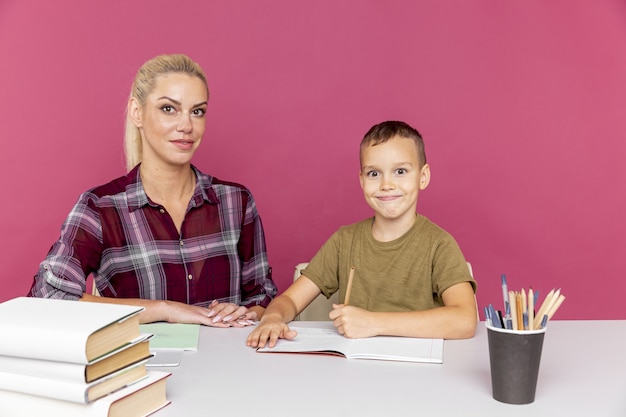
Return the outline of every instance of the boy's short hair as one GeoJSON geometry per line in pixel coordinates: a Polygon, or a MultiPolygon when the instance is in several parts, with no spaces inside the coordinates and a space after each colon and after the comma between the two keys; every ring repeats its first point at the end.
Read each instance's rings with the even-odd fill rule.
{"type": "Polygon", "coordinates": [[[416,129],[404,122],[400,121],[385,121],[371,127],[362,140],[360,146],[360,155],[362,156],[363,150],[369,146],[375,146],[379,144],[384,143],[396,136],[414,140],[418,153],[418,158],[421,168],[427,163],[424,144],[422,136],[416,129]]]}

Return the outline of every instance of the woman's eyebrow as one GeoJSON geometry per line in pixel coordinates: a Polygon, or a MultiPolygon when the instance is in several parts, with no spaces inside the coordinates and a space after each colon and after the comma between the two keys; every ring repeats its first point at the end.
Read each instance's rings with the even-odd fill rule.
{"type": "MultiPolygon", "coordinates": [[[[161,97],[160,97],[156,100],[161,100],[163,99],[168,100],[178,105],[182,105],[183,104],[179,101],[167,96],[163,96],[161,97]]],[[[208,101],[204,101],[202,102],[201,102],[192,106],[192,108],[201,107],[199,106],[207,105],[208,103],[208,101]]]]}

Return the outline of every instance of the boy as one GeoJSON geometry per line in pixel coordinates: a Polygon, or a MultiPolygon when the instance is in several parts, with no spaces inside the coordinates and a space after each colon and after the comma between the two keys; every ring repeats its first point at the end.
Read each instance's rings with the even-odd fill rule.
{"type": "Polygon", "coordinates": [[[463,255],[455,240],[446,232],[416,212],[418,193],[428,186],[430,179],[430,168],[426,161],[423,141],[418,131],[404,122],[388,121],[372,127],[363,138],[360,148],[360,182],[366,201],[374,211],[374,217],[352,225],[342,227],[327,241],[302,272],[301,276],[286,291],[271,302],[258,325],[247,338],[247,345],[253,347],[274,346],[279,338],[293,339],[297,334],[286,325],[322,292],[327,297],[340,290],[340,300],[345,300],[351,268],[354,267],[349,303],[334,305],[329,315],[339,333],[349,338],[359,338],[379,335],[457,339],[472,337],[475,333],[477,314],[474,294],[476,287],[463,255]]]}

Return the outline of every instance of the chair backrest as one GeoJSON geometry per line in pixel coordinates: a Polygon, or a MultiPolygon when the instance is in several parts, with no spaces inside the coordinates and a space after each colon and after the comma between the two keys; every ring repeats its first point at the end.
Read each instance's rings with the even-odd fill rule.
{"type": "MultiPolygon", "coordinates": [[[[328,315],[332,308],[332,303],[338,303],[338,292],[335,292],[328,300],[322,293],[306,307],[294,320],[307,321],[330,321],[328,315]]],[[[308,263],[301,263],[295,266],[294,281],[300,277],[301,271],[307,267],[308,263]]]]}
{"type": "Polygon", "coordinates": [[[93,279],[91,283],[92,285],[91,294],[95,296],[100,296],[100,294],[97,288],[94,280],[93,279]]]}
{"type": "MultiPolygon", "coordinates": [[[[306,307],[294,320],[307,321],[330,321],[328,315],[332,308],[333,303],[338,304],[338,292],[335,292],[328,300],[322,293],[306,307]]],[[[295,266],[294,281],[300,277],[301,271],[307,267],[308,263],[301,263],[295,266]]],[[[471,262],[466,262],[471,276],[473,277],[473,272],[471,262]]]]}

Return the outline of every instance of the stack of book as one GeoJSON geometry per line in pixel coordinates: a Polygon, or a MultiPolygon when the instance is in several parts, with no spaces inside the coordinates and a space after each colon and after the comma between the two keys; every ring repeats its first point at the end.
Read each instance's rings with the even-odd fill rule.
{"type": "Polygon", "coordinates": [[[109,417],[120,416],[127,417],[148,415],[168,405],[165,383],[169,372],[147,371],[146,364],[151,356],[149,345],[150,334],[141,334],[138,315],[142,307],[101,303],[19,297],[0,304],[0,416],[5,417],[39,415],[72,417],[104,416],[109,417]]]}

